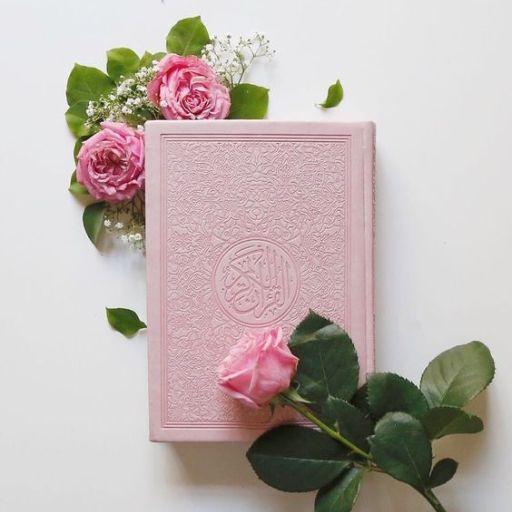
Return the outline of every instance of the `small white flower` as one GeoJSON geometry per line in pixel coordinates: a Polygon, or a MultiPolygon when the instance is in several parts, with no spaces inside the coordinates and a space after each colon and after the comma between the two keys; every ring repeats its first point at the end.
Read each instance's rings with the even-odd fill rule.
{"type": "Polygon", "coordinates": [[[129,234],[128,239],[130,242],[134,242],[135,240],[135,235],[133,234],[129,234]]]}
{"type": "Polygon", "coordinates": [[[117,229],[122,229],[124,226],[122,222],[117,222],[114,227],[117,229]]]}
{"type": "Polygon", "coordinates": [[[110,227],[112,223],[111,220],[107,219],[105,219],[104,222],[104,226],[106,227],[110,227]]]}
{"type": "Polygon", "coordinates": [[[120,238],[123,243],[127,243],[128,241],[128,236],[124,234],[120,236],[120,238]]]}
{"type": "Polygon", "coordinates": [[[134,240],[137,241],[143,240],[142,239],[142,235],[139,233],[134,234],[136,235],[132,235],[134,236],[134,240]]]}

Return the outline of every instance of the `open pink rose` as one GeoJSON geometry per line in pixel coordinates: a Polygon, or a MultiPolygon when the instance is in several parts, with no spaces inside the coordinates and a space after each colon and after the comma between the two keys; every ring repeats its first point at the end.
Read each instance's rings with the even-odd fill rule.
{"type": "Polygon", "coordinates": [[[283,337],[282,330],[279,328],[257,333],[246,333],[238,343],[232,348],[227,357],[221,364],[218,370],[218,384],[222,390],[231,396],[240,400],[247,405],[253,407],[260,407],[267,404],[277,395],[288,388],[292,379],[296,372],[299,359],[293,355],[283,337]]]}
{"type": "Polygon", "coordinates": [[[142,133],[131,128],[124,123],[104,122],[101,124],[102,130],[84,142],[79,152],[76,173],[77,181],[85,186],[91,195],[97,199],[109,202],[118,202],[132,198],[144,185],[144,138],[142,133]]]}
{"type": "Polygon", "coordinates": [[[219,82],[213,70],[202,60],[195,56],[181,56],[173,54],[168,54],[159,62],[159,71],[155,77],[148,85],[148,98],[158,107],[165,118],[174,120],[185,119],[223,119],[227,117],[230,107],[230,96],[227,88],[219,82]]]}

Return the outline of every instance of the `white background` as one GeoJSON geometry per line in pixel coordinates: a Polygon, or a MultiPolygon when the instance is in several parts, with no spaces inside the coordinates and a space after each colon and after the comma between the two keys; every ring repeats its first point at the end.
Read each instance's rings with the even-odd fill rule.
{"type": "MultiPolygon", "coordinates": [[[[439,454],[455,457],[462,464],[455,480],[438,492],[450,512],[510,510],[511,486],[512,379],[511,364],[512,270],[511,132],[512,128],[511,3],[506,0],[354,1],[261,0],[254,2],[219,0],[190,1],[152,0],[0,0],[0,171],[1,179],[0,224],[1,253],[0,278],[0,510],[10,512],[177,511],[312,512],[313,495],[285,495],[259,483],[244,459],[245,444],[166,445],[148,443],[146,336],[127,341],[106,326],[103,306],[130,306],[145,316],[145,282],[143,257],[121,250],[98,254],[81,228],[81,207],[66,190],[73,167],[71,138],[64,123],[66,78],[74,62],[103,67],[105,49],[126,45],[138,50],[162,50],[168,29],[180,18],[201,14],[211,33],[265,31],[279,53],[273,64],[256,68],[249,78],[272,89],[269,118],[283,120],[375,120],[378,132],[377,251],[377,367],[418,379],[426,362],[444,348],[476,338],[489,344],[497,361],[497,380],[472,409],[483,416],[487,427],[484,435],[453,438],[438,445],[439,454]],[[347,93],[341,107],[324,113],[314,106],[338,76],[347,93]]],[[[377,475],[365,481],[357,512],[427,511],[429,507],[406,486],[377,475]]]]}

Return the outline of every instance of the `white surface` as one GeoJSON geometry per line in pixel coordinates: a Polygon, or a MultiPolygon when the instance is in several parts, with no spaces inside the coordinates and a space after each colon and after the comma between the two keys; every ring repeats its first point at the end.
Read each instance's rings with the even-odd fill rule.
{"type": "MultiPolygon", "coordinates": [[[[0,92],[2,116],[0,143],[2,264],[0,268],[1,295],[0,418],[0,511],[169,511],[312,512],[313,495],[284,495],[259,483],[244,459],[245,445],[166,445],[147,442],[146,349],[144,336],[128,342],[106,327],[103,306],[129,306],[143,313],[145,297],[143,258],[118,251],[98,255],[81,230],[81,208],[66,190],[72,167],[72,140],[63,121],[65,80],[73,62],[102,66],[106,48],[127,45],[139,50],[162,50],[167,30],[178,18],[201,13],[211,33],[265,31],[280,54],[271,67],[256,69],[251,78],[272,88],[270,119],[375,120],[378,128],[377,365],[380,370],[393,370],[417,380],[426,361],[444,348],[478,337],[489,344],[499,365],[496,381],[474,409],[485,417],[485,434],[441,443],[439,452],[462,462],[457,478],[438,492],[450,511],[509,510],[512,394],[510,319],[512,310],[512,216],[510,155],[512,74],[510,64],[512,3],[505,1],[432,0],[428,2],[394,1],[200,1],[120,0],[112,1],[0,0],[0,92]],[[325,114],[313,106],[339,76],[347,94],[341,107],[325,114]]],[[[357,511],[429,510],[411,490],[378,475],[366,481],[357,511]]]]}

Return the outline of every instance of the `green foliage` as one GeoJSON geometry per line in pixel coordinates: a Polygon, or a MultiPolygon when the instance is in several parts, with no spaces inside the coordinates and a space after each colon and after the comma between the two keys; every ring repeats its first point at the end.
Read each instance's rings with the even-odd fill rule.
{"type": "Polygon", "coordinates": [[[493,379],[495,372],[495,364],[488,348],[482,342],[474,341],[464,345],[457,346],[444,352],[435,358],[427,367],[421,378],[421,389],[431,407],[446,406],[463,407],[486,388],[493,379]]]}
{"type": "Polygon", "coordinates": [[[139,67],[151,67],[154,60],[159,61],[167,54],[164,52],[151,53],[146,51],[141,58],[139,63],[139,67]]]}
{"type": "Polygon", "coordinates": [[[365,382],[360,388],[359,387],[350,402],[361,411],[367,417],[371,416],[370,407],[368,401],[368,386],[365,382]]]}
{"type": "Polygon", "coordinates": [[[130,309],[122,308],[106,308],[107,319],[112,328],[127,337],[131,337],[138,333],[142,329],[147,327],[145,323],[141,321],[136,313],[130,309]]]}
{"type": "Polygon", "coordinates": [[[87,119],[86,110],[89,102],[82,101],[74,104],[73,106],[69,107],[65,114],[65,117],[68,127],[74,136],[78,138],[86,137],[94,133],[97,128],[86,126],[85,123],[87,119]]]}
{"type": "Polygon", "coordinates": [[[316,332],[322,328],[332,324],[332,321],[318,314],[311,309],[308,314],[295,328],[291,335],[289,345],[291,347],[314,339],[316,332]]]}
{"type": "Polygon", "coordinates": [[[86,187],[77,181],[76,176],[76,171],[74,171],[71,176],[70,183],[68,190],[73,194],[77,196],[90,196],[90,195],[86,187]]]}
{"type": "Polygon", "coordinates": [[[393,373],[377,373],[370,376],[368,380],[368,397],[370,409],[374,418],[378,419],[390,412],[400,411],[405,412],[419,419],[428,411],[428,405],[425,398],[420,390],[413,383],[402,377],[393,373]]]}
{"type": "Polygon", "coordinates": [[[340,398],[346,400],[350,400],[357,389],[359,370],[357,352],[348,334],[337,325],[330,323],[317,330],[312,331],[314,324],[322,325],[325,321],[313,312],[310,312],[311,318],[300,324],[297,329],[292,335],[291,351],[300,359],[295,379],[296,388],[301,396],[320,405],[329,398],[340,398]]]}
{"type": "Polygon", "coordinates": [[[99,69],[75,64],[69,76],[66,91],[66,97],[69,106],[73,106],[79,102],[87,102],[99,99],[100,96],[110,91],[115,85],[113,80],[99,69]]]}
{"type": "Polygon", "coordinates": [[[429,480],[429,487],[434,488],[443,485],[453,478],[456,472],[458,467],[458,463],[454,460],[450,458],[446,458],[441,460],[436,464],[432,470],[429,480]]]}
{"type": "Polygon", "coordinates": [[[98,242],[103,229],[104,215],[108,204],[104,202],[97,202],[87,206],[84,210],[83,215],[83,225],[88,237],[95,246],[98,242]]]}
{"type": "Polygon", "coordinates": [[[321,410],[322,418],[327,424],[335,428],[337,432],[363,450],[368,451],[369,447],[367,439],[373,432],[373,425],[371,420],[361,411],[351,404],[342,399],[329,397],[324,403],[321,410]]]}
{"type": "Polygon", "coordinates": [[[293,425],[285,425],[270,430],[256,440],[247,453],[248,459],[259,478],[272,487],[289,492],[305,492],[319,489],[332,481],[351,464],[347,454],[347,450],[340,444],[325,434],[312,429],[293,425]]]}
{"type": "Polygon", "coordinates": [[[376,464],[395,479],[405,482],[423,493],[428,488],[432,459],[432,449],[431,444],[420,421],[408,414],[401,412],[393,412],[388,414],[377,423],[374,436],[369,438],[372,454],[376,464]]]}
{"type": "Polygon", "coordinates": [[[343,98],[343,89],[339,79],[328,88],[327,96],[323,103],[319,104],[319,106],[326,109],[331,108],[338,106],[341,102],[343,98]]]}
{"type": "Polygon", "coordinates": [[[202,23],[200,15],[196,17],[186,18],[179,21],[171,28],[166,40],[167,52],[181,55],[193,55],[200,56],[202,48],[211,41],[206,26],[202,23]]]}
{"type": "Polygon", "coordinates": [[[128,48],[115,48],[107,51],[107,74],[116,82],[121,81],[121,77],[127,77],[137,71],[140,65],[140,60],[137,54],[132,50],[128,48]]]}
{"type": "Polygon", "coordinates": [[[232,88],[230,92],[231,106],[228,119],[263,119],[267,114],[269,99],[269,89],[251,84],[243,83],[232,88]]]}
{"type": "Polygon", "coordinates": [[[422,422],[430,439],[438,439],[448,435],[470,433],[477,433],[483,430],[483,422],[479,417],[469,414],[462,410],[456,407],[441,406],[430,409],[422,419],[422,422]]]}
{"type": "Polygon", "coordinates": [[[318,492],[315,501],[315,512],[350,512],[353,508],[358,496],[362,480],[365,470],[361,468],[353,467],[346,471],[338,478],[334,482],[323,488],[318,492]]]}

